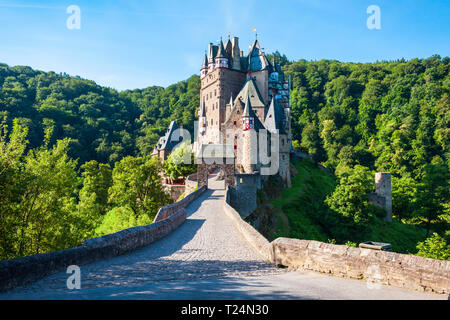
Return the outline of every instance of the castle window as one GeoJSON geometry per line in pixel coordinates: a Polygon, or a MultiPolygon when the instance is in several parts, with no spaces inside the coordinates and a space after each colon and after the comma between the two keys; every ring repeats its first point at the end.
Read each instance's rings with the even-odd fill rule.
{"type": "Polygon", "coordinates": [[[216,96],[216,88],[214,91],[214,96],[216,96]]]}
{"type": "Polygon", "coordinates": [[[211,125],[213,125],[213,119],[211,119],[211,125]]]}
{"type": "Polygon", "coordinates": [[[284,139],[280,140],[282,141],[282,145],[284,146],[284,141],[285,143],[284,139]]]}
{"type": "Polygon", "coordinates": [[[233,123],[235,127],[237,124],[237,122],[235,121],[233,123]]]}

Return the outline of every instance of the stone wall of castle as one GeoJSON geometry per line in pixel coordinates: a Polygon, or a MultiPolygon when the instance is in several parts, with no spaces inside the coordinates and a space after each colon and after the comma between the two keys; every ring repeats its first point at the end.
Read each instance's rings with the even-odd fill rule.
{"type": "Polygon", "coordinates": [[[261,188],[261,177],[258,172],[254,174],[236,174],[235,177],[236,182],[234,188],[230,187],[229,190],[229,203],[234,209],[238,211],[240,215],[245,217],[251,214],[257,207],[257,190],[261,188]]]}

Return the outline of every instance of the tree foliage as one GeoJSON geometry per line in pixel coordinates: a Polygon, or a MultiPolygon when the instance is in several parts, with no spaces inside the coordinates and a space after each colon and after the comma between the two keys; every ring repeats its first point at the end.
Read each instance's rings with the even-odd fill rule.
{"type": "Polygon", "coordinates": [[[189,175],[197,171],[197,166],[194,162],[194,155],[189,144],[185,142],[173,150],[164,163],[164,171],[166,176],[173,180],[180,178],[184,179],[189,175]]]}

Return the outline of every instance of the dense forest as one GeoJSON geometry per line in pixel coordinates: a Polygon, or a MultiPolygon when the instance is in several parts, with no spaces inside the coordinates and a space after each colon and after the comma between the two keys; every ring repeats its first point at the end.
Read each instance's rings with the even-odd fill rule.
{"type": "MultiPolygon", "coordinates": [[[[166,130],[171,120],[176,120],[192,132],[198,106],[200,82],[197,75],[166,88],[156,86],[119,92],[113,89],[102,87],[92,81],[53,72],[44,72],[21,66],[11,67],[0,63],[0,196],[0,259],[15,257],[73,246],[82,239],[150,221],[158,207],[170,201],[155,177],[162,164],[148,157],[160,135],[166,130]],[[143,184],[152,190],[139,190],[143,184]],[[143,201],[142,194],[150,195],[143,201]],[[157,181],[153,184],[141,181],[157,181]]],[[[449,59],[436,56],[425,59],[370,63],[345,63],[327,60],[291,62],[277,51],[268,58],[275,58],[292,80],[292,122],[294,147],[310,154],[317,161],[335,173],[336,185],[322,202],[336,214],[364,226],[379,214],[367,201],[365,194],[373,183],[373,171],[390,171],[393,175],[394,217],[398,222],[422,228],[428,241],[421,246],[430,246],[429,253],[439,247],[439,254],[430,257],[448,258],[450,210],[449,191],[450,146],[449,59]]]]}

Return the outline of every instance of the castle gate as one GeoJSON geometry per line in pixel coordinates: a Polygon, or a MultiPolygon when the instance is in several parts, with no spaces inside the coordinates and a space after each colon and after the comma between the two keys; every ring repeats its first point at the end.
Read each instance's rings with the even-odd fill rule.
{"type": "Polygon", "coordinates": [[[209,144],[205,145],[201,145],[197,154],[196,159],[198,167],[197,175],[198,183],[198,189],[204,185],[208,185],[208,174],[209,170],[215,167],[219,167],[224,172],[225,187],[230,186],[235,186],[235,157],[232,145],[214,144],[209,144]]]}

